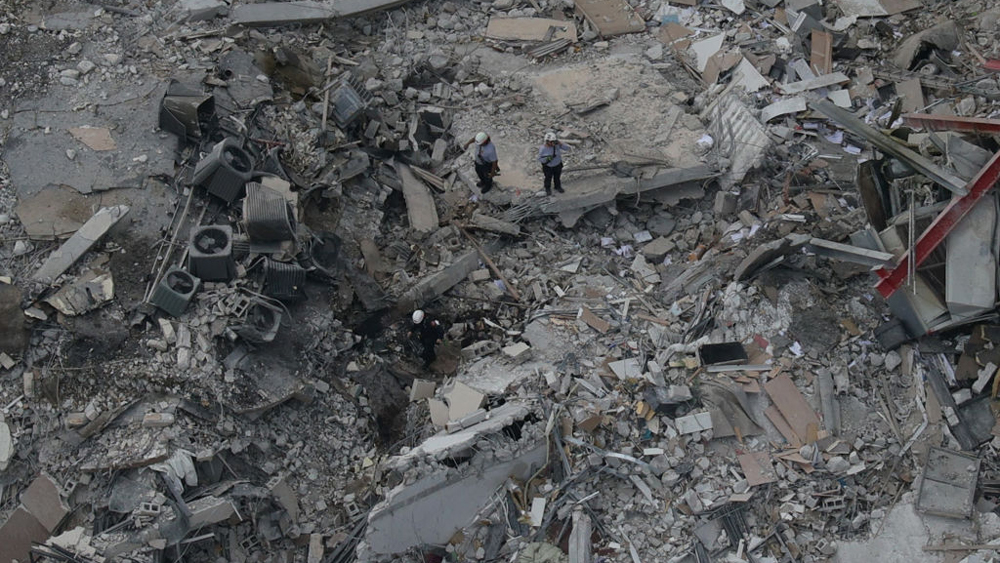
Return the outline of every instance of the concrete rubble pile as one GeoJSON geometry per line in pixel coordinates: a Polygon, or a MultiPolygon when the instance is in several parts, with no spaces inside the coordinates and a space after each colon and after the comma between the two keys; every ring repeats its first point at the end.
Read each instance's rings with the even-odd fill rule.
{"type": "Polygon", "coordinates": [[[86,3],[0,0],[0,310],[0,561],[603,562],[993,561],[1000,547],[1000,376],[998,200],[991,189],[1000,178],[1000,10],[983,0],[539,0],[113,1],[86,3]],[[549,133],[567,150],[563,193],[546,195],[538,169],[538,146],[549,133]],[[477,181],[469,139],[486,131],[500,156],[495,189],[477,181]],[[419,309],[441,323],[443,335],[424,367],[410,314],[419,309]]]}

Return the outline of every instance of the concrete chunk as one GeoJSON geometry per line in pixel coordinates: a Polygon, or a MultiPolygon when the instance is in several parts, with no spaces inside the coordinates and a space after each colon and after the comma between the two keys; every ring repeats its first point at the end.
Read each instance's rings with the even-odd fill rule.
{"type": "Polygon", "coordinates": [[[436,385],[433,381],[418,379],[414,379],[412,386],[411,384],[410,400],[411,402],[433,397],[436,385]]]}
{"type": "Polygon", "coordinates": [[[460,382],[456,382],[452,390],[446,395],[449,405],[448,416],[449,420],[457,420],[475,411],[481,407],[485,399],[485,395],[466,385],[460,382]]]}
{"type": "Polygon", "coordinates": [[[191,511],[190,526],[194,528],[218,523],[228,519],[236,512],[235,506],[229,500],[211,496],[207,496],[188,503],[188,507],[191,511]]]}
{"type": "Polygon", "coordinates": [[[708,412],[702,412],[678,418],[674,421],[677,427],[678,432],[682,434],[688,434],[713,429],[711,414],[708,412]]]}
{"type": "Polygon", "coordinates": [[[513,360],[517,363],[521,363],[527,360],[531,357],[531,349],[529,345],[522,342],[521,342],[505,347],[502,350],[505,355],[513,360]]]}
{"type": "Polygon", "coordinates": [[[665,256],[676,248],[675,244],[665,237],[661,236],[646,245],[641,249],[641,253],[651,262],[656,263],[662,262],[665,256]]]}
{"type": "Polygon", "coordinates": [[[69,239],[59,248],[51,253],[41,267],[33,276],[32,280],[50,284],[68,269],[106,235],[109,230],[113,227],[128,213],[130,207],[123,205],[102,208],[96,213],[69,239]]]}
{"type": "Polygon", "coordinates": [[[6,470],[14,453],[14,445],[12,436],[10,430],[9,425],[5,422],[0,421],[0,471],[6,470]]]}

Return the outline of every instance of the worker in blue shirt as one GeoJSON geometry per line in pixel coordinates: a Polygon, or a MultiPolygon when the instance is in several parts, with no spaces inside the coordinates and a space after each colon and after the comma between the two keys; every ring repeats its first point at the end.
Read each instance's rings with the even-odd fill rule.
{"type": "Polygon", "coordinates": [[[478,132],[474,138],[469,140],[464,146],[463,150],[468,149],[469,145],[474,143],[477,147],[475,158],[475,170],[479,179],[478,186],[484,195],[493,188],[493,177],[500,174],[497,151],[495,146],[487,133],[483,132],[478,132]]]}
{"type": "Polygon", "coordinates": [[[544,137],[544,144],[539,148],[538,155],[538,159],[541,164],[544,177],[544,188],[547,195],[551,195],[553,184],[556,191],[560,193],[564,193],[561,183],[561,174],[563,166],[562,154],[566,151],[571,150],[570,146],[560,142],[554,132],[547,132],[544,137]]]}

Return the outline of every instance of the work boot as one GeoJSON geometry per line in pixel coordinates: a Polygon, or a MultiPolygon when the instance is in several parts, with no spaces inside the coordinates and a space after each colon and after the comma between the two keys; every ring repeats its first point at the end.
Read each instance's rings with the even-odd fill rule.
{"type": "Polygon", "coordinates": [[[565,193],[564,189],[559,186],[558,186],[554,189],[559,193],[565,193]]]}
{"type": "Polygon", "coordinates": [[[545,188],[545,192],[546,196],[550,196],[552,195],[552,191],[551,188],[545,188]]]}

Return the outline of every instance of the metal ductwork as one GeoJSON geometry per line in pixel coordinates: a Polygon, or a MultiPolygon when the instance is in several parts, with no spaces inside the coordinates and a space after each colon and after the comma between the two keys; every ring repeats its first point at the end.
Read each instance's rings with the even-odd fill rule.
{"type": "Polygon", "coordinates": [[[247,312],[247,316],[243,324],[233,329],[235,333],[249,342],[259,344],[271,342],[275,339],[281,322],[282,310],[278,307],[262,301],[257,300],[252,303],[247,312]]]}
{"type": "Polygon", "coordinates": [[[191,301],[202,281],[189,273],[174,266],[169,269],[159,283],[150,298],[150,302],[171,316],[178,317],[182,314],[191,301]]]}
{"type": "Polygon", "coordinates": [[[229,203],[239,198],[243,191],[245,185],[252,177],[253,162],[249,153],[242,149],[238,141],[232,138],[227,138],[215,145],[210,153],[199,161],[195,168],[192,183],[205,188],[207,192],[229,203]]]}
{"type": "Polygon", "coordinates": [[[296,263],[289,263],[276,261],[265,257],[263,268],[264,275],[263,286],[263,291],[265,295],[284,301],[301,300],[307,298],[303,288],[306,280],[306,270],[296,263]]]}
{"type": "Polygon", "coordinates": [[[263,186],[256,182],[246,183],[246,196],[243,202],[243,219],[246,230],[252,242],[279,242],[295,239],[296,225],[293,211],[288,201],[279,192],[263,186]]]}

